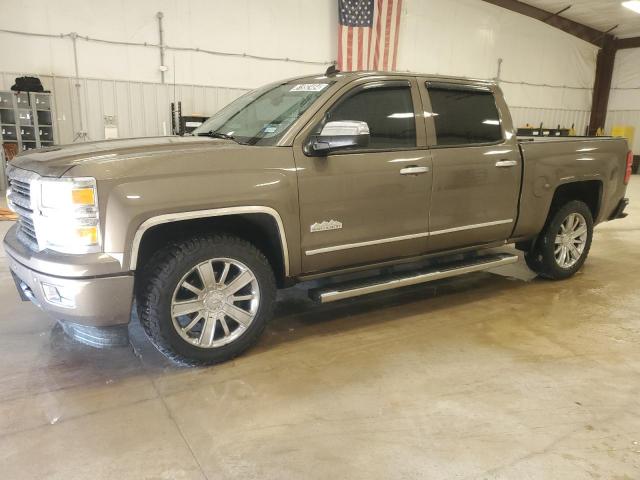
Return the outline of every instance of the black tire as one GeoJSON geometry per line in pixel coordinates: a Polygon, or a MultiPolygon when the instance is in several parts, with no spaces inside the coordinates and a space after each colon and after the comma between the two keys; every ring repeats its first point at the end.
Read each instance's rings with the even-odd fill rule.
{"type": "Polygon", "coordinates": [[[232,359],[251,347],[259,338],[272,314],[276,295],[276,285],[272,267],[262,252],[249,242],[230,235],[217,234],[209,236],[200,236],[170,244],[156,252],[150,259],[143,270],[138,281],[136,300],[139,319],[148,337],[158,350],[170,359],[183,364],[196,365],[214,364],[232,359]],[[174,292],[185,275],[197,265],[213,258],[226,258],[240,262],[251,270],[259,286],[260,297],[257,311],[251,323],[241,335],[230,343],[214,348],[204,348],[193,344],[181,337],[173,323],[171,308],[174,292]]]}
{"type": "Polygon", "coordinates": [[[553,211],[543,230],[532,249],[525,253],[525,260],[529,268],[544,278],[556,280],[566,279],[574,275],[583,265],[588,255],[593,237],[593,219],[591,211],[584,202],[574,200],[553,211]],[[584,248],[578,260],[569,267],[562,267],[558,262],[555,255],[555,240],[561,228],[562,224],[568,216],[575,213],[581,215],[586,222],[587,230],[587,236],[584,248]]]}

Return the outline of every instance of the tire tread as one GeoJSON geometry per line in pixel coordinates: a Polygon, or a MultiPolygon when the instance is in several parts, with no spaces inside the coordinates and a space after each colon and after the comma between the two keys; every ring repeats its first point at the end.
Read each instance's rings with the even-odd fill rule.
{"type": "Polygon", "coordinates": [[[200,365],[209,365],[233,359],[247,349],[255,344],[266,326],[267,320],[272,316],[276,286],[275,278],[269,262],[263,253],[248,241],[229,234],[198,235],[181,241],[171,242],[153,254],[141,271],[136,294],[136,301],[139,320],[146,334],[155,347],[165,356],[176,363],[193,366],[200,365]],[[265,268],[265,281],[261,286],[261,304],[259,313],[264,319],[258,327],[247,333],[234,342],[224,347],[224,354],[206,358],[193,358],[177,351],[172,347],[170,339],[166,337],[161,327],[162,312],[159,299],[166,295],[168,277],[181,266],[188,264],[189,260],[204,249],[213,248],[221,245],[230,247],[249,255],[258,264],[265,268]],[[227,348],[237,343],[242,339],[241,348],[227,348]]]}
{"type": "Polygon", "coordinates": [[[531,251],[525,253],[525,260],[529,268],[543,278],[553,280],[559,280],[571,277],[582,267],[589,253],[592,241],[593,233],[593,220],[591,212],[589,208],[584,202],[577,200],[571,200],[563,205],[553,209],[550,213],[544,228],[531,251]],[[561,269],[557,264],[553,252],[556,233],[560,223],[571,213],[581,213],[587,222],[588,237],[582,257],[571,269],[561,269]]]}

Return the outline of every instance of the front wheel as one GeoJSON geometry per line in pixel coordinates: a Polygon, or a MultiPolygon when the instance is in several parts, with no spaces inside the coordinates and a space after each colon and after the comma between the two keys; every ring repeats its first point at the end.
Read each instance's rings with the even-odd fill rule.
{"type": "Polygon", "coordinates": [[[261,334],[271,314],[275,298],[275,278],[269,262],[257,248],[242,239],[225,235],[215,235],[192,238],[163,248],[153,256],[142,274],[137,296],[138,314],[145,331],[154,345],[167,356],[182,363],[199,364],[211,364],[228,360],[238,355],[251,346],[261,334]]]}
{"type": "Polygon", "coordinates": [[[583,265],[589,252],[593,234],[593,219],[590,209],[583,201],[570,201],[554,213],[541,234],[532,250],[525,254],[525,259],[529,267],[540,276],[551,279],[565,279],[575,274],[583,265]]]}

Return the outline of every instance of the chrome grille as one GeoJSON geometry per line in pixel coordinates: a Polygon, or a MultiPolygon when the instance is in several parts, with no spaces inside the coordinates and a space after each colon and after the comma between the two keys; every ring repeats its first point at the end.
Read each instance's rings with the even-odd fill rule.
{"type": "Polygon", "coordinates": [[[7,199],[11,202],[11,206],[18,216],[18,221],[17,236],[20,241],[32,250],[38,250],[38,242],[33,217],[33,211],[31,199],[31,183],[38,176],[34,173],[14,168],[12,168],[7,173],[9,185],[11,192],[7,199]]]}

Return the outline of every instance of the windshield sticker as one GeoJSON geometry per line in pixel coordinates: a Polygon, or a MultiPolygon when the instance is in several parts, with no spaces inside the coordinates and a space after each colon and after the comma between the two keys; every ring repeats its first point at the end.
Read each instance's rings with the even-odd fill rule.
{"type": "Polygon", "coordinates": [[[277,126],[273,125],[268,125],[263,128],[264,133],[272,133],[276,131],[277,130],[277,126]]]}
{"type": "Polygon", "coordinates": [[[294,86],[290,90],[291,92],[295,91],[310,92],[317,92],[321,91],[329,85],[325,83],[316,83],[314,84],[298,84],[294,86]]]}

